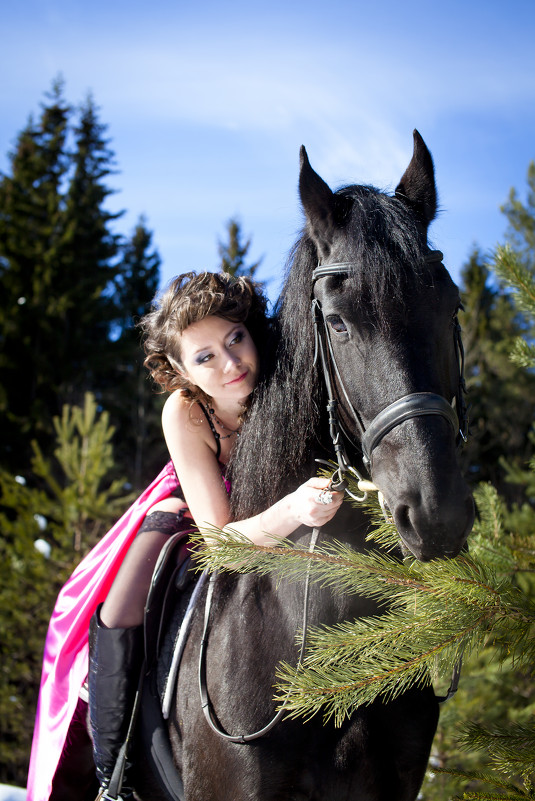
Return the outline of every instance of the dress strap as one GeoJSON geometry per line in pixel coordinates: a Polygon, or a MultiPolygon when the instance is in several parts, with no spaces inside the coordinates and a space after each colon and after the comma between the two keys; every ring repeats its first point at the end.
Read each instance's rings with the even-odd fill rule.
{"type": "Polygon", "coordinates": [[[202,403],[198,400],[198,404],[203,412],[207,420],[215,439],[216,443],[216,458],[218,461],[221,453],[220,434],[216,430],[213,421],[211,417],[202,403]]]}

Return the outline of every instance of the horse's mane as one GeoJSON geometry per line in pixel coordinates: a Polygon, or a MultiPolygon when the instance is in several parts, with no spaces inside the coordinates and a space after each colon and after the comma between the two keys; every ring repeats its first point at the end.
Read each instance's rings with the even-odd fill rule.
{"type": "MultiPolygon", "coordinates": [[[[273,362],[258,388],[235,451],[230,470],[232,482],[232,509],[234,519],[244,519],[267,508],[317,472],[311,460],[311,452],[321,447],[322,434],[320,416],[325,407],[322,387],[314,360],[314,336],[311,312],[312,272],[319,262],[315,244],[305,229],[291,250],[286,269],[286,281],[275,310],[278,339],[273,362]]],[[[352,301],[364,297],[367,305],[376,315],[380,324],[384,299],[401,301],[410,286],[419,280],[424,266],[422,238],[418,232],[413,214],[405,202],[366,186],[349,186],[336,191],[335,198],[346,241],[343,261],[352,261],[352,301]]]]}

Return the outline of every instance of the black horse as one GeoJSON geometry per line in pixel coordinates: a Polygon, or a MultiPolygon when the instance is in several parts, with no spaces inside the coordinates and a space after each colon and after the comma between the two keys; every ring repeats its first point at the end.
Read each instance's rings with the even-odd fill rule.
{"type": "MultiPolygon", "coordinates": [[[[280,344],[272,377],[260,388],[239,443],[232,470],[235,520],[258,513],[318,470],[313,457],[333,458],[330,430],[334,432],[342,473],[346,459],[359,465],[363,453],[373,481],[381,489],[405,547],[421,560],[455,556],[462,549],[473,523],[473,500],[458,468],[456,453],[463,408],[457,315],[460,298],[438,252],[429,250],[426,231],[437,210],[432,157],[416,131],[412,160],[392,197],[368,186],[350,186],[333,193],[310,166],[304,147],[301,152],[300,194],[306,218],[305,231],[294,247],[279,309],[280,344]],[[327,384],[338,402],[325,411],[329,399],[318,350],[323,351],[327,384]]],[[[187,801],[411,801],[416,798],[425,772],[438,717],[438,705],[432,687],[411,690],[394,701],[359,708],[338,728],[317,716],[307,722],[283,719],[264,736],[245,744],[220,737],[205,721],[199,696],[198,671],[203,609],[196,612],[176,687],[176,706],[168,726],[187,801]]],[[[273,688],[275,671],[280,660],[296,663],[295,635],[302,621],[303,586],[267,576],[224,574],[215,582],[206,653],[207,688],[218,727],[236,737],[262,729],[274,715],[273,688]]],[[[309,624],[331,624],[378,611],[370,599],[343,596],[314,584],[310,589],[309,624]]],[[[334,537],[358,550],[366,550],[366,515],[345,503],[332,522],[321,531],[322,542],[334,537]]],[[[291,539],[306,545],[312,532],[302,527],[291,539]]]]}

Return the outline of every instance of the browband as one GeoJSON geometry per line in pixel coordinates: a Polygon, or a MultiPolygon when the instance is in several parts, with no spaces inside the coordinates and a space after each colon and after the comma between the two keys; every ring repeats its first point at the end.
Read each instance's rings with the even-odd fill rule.
{"type": "MultiPolygon", "coordinates": [[[[313,284],[317,280],[323,277],[346,274],[350,271],[350,269],[354,264],[354,262],[341,262],[323,265],[319,265],[313,270],[312,277],[313,284]]],[[[439,250],[430,250],[425,257],[425,262],[430,263],[439,262],[443,261],[443,253],[439,250]]]]}

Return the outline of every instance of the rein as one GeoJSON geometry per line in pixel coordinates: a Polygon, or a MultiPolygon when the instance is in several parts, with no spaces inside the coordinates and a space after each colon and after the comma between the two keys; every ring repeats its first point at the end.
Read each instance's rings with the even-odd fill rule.
{"type": "MultiPolygon", "coordinates": [[[[358,472],[350,466],[344,444],[344,439],[357,447],[352,436],[346,431],[338,413],[340,402],[336,395],[334,383],[335,379],[344,400],[344,406],[354,421],[357,432],[360,436],[360,447],[364,466],[370,473],[373,451],[391,430],[411,418],[427,415],[436,415],[445,418],[455,431],[457,443],[467,440],[467,411],[464,399],[465,390],[464,371],[464,350],[462,342],[460,325],[456,315],[454,321],[454,345],[459,368],[459,384],[457,393],[451,404],[441,395],[429,392],[412,393],[398,399],[381,411],[366,428],[350,400],[337,366],[331,341],[327,333],[320,301],[313,295],[311,307],[314,325],[315,346],[314,363],[320,360],[328,399],[327,408],[330,434],[338,466],[333,477],[333,489],[347,489],[345,477],[350,470],[360,479],[358,472]]],[[[346,275],[350,273],[353,262],[342,262],[318,266],[312,273],[312,289],[317,280],[327,277],[346,275]]],[[[425,257],[428,263],[441,262],[443,258],[442,251],[432,250],[425,257]]],[[[354,500],[366,500],[361,497],[354,500]]]]}
{"type": "MultiPolygon", "coordinates": [[[[287,699],[282,706],[269,723],[259,730],[249,734],[231,735],[224,731],[215,714],[208,693],[206,678],[206,651],[208,640],[209,623],[213,593],[218,574],[217,571],[210,576],[205,605],[204,625],[200,648],[199,665],[199,686],[203,713],[208,724],[213,731],[227,741],[239,744],[245,744],[265,736],[275,727],[284,715],[287,699]]],[[[301,665],[306,647],[306,632],[308,624],[308,612],[310,577],[310,562],[306,573],[303,609],[302,636],[297,668],[301,665]]],[[[316,527],[312,531],[311,539],[309,547],[309,553],[313,553],[318,541],[321,529],[316,527]]]]}

